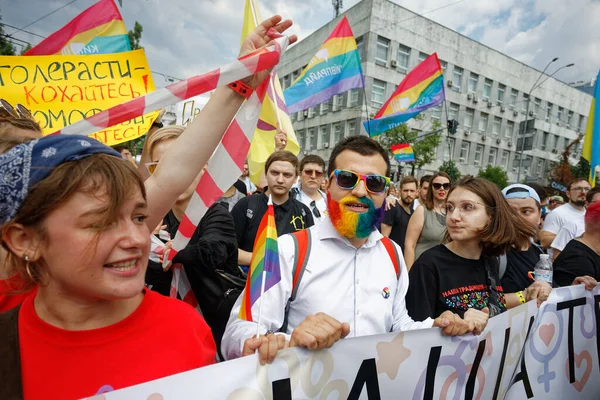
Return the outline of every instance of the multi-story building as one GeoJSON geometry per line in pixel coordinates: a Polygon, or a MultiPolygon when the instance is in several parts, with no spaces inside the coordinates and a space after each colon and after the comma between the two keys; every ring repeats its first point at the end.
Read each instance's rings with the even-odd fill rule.
{"type": "MultiPolygon", "coordinates": [[[[454,160],[462,174],[476,174],[488,165],[499,166],[506,170],[510,181],[516,181],[522,140],[525,140],[521,179],[547,184],[547,175],[563,150],[584,131],[591,102],[591,96],[551,77],[543,76],[540,81],[549,78],[528,96],[541,72],[452,30],[438,24],[387,0],[364,0],[345,12],[356,38],[365,78],[365,88],[348,91],[320,105],[291,115],[295,130],[301,144],[302,154],[315,153],[327,160],[332,147],[345,136],[366,134],[362,124],[369,115],[375,114],[410,70],[432,53],[436,51],[444,71],[446,100],[442,106],[428,110],[420,121],[411,121],[408,125],[424,134],[431,130],[433,121],[439,121],[444,128],[447,120],[455,119],[460,123],[456,134],[444,133],[434,162],[424,167],[420,174],[436,170],[445,160],[454,160]],[[529,123],[525,124],[528,102],[529,106],[529,123]]],[[[302,71],[339,21],[339,17],[325,25],[287,51],[277,71],[283,86],[287,88],[302,71]]],[[[577,159],[581,149],[581,144],[573,147],[573,160],[577,159]]]]}

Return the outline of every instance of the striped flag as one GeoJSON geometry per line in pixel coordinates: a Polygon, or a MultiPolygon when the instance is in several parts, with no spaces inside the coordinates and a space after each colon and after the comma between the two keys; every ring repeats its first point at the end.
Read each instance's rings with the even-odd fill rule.
{"type": "Polygon", "coordinates": [[[394,155],[397,162],[414,162],[415,158],[413,149],[407,142],[402,144],[397,144],[390,147],[394,155]]]}
{"type": "Polygon", "coordinates": [[[600,163],[600,103],[598,103],[600,96],[600,70],[596,80],[594,92],[586,129],[583,148],[583,157],[590,162],[590,173],[589,180],[592,187],[595,187],[596,179],[595,169],[600,163]]]}

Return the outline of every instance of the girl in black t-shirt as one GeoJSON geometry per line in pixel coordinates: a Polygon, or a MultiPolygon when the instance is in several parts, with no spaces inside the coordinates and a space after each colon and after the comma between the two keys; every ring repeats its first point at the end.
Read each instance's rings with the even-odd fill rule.
{"type": "Polygon", "coordinates": [[[466,317],[484,318],[488,312],[492,316],[537,297],[539,303],[547,298],[551,290],[549,285],[536,282],[523,291],[515,293],[504,293],[498,276],[498,265],[497,256],[503,253],[520,238],[533,236],[536,231],[533,227],[512,211],[499,190],[493,183],[481,178],[465,177],[450,190],[445,207],[447,231],[444,244],[439,245],[425,252],[415,263],[409,272],[410,284],[406,299],[409,313],[414,320],[423,320],[429,317],[436,317],[446,310],[450,310],[466,317]]]}

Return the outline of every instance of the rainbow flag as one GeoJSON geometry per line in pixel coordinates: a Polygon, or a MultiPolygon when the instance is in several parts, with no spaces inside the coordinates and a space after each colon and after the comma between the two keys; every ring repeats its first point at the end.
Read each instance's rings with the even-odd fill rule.
{"type": "Polygon", "coordinates": [[[390,147],[394,155],[397,162],[415,162],[414,152],[413,148],[407,143],[397,144],[390,147]]]}
{"type": "Polygon", "coordinates": [[[583,153],[583,157],[590,162],[590,173],[589,180],[592,187],[595,187],[596,178],[595,169],[600,163],[600,105],[598,101],[600,98],[600,72],[599,70],[596,82],[586,128],[586,133],[584,138],[583,153]]]}
{"type": "Polygon", "coordinates": [[[131,50],[130,44],[125,25],[116,5],[113,0],[101,0],[84,11],[59,30],[54,33],[24,54],[25,55],[51,55],[55,54],[72,55],[99,54],[116,53],[131,50]]]}
{"type": "Polygon", "coordinates": [[[277,234],[274,213],[274,207],[271,199],[269,196],[268,208],[260,223],[255,240],[253,248],[253,253],[245,289],[242,295],[242,302],[238,318],[252,322],[252,307],[262,294],[261,289],[263,272],[266,273],[265,292],[281,280],[280,267],[278,251],[277,234]]]}
{"type": "Polygon", "coordinates": [[[351,89],[364,87],[364,81],[361,63],[354,35],[345,15],[320,48],[307,66],[289,88],[283,92],[289,113],[304,110],[329,100],[333,96],[351,89]]]}
{"type": "Polygon", "coordinates": [[[402,81],[396,90],[371,121],[364,122],[364,127],[372,138],[409,120],[428,108],[440,105],[445,99],[443,80],[443,72],[437,54],[434,53],[414,68],[402,81]]]}

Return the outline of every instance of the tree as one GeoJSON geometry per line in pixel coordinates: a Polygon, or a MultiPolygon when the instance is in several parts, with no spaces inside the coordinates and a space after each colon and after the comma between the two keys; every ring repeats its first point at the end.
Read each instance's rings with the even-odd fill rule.
{"type": "Polygon", "coordinates": [[[485,170],[480,170],[477,177],[483,178],[490,181],[495,184],[501,189],[502,189],[508,185],[508,178],[507,174],[503,169],[499,167],[494,167],[489,164],[485,170]]]}
{"type": "Polygon", "coordinates": [[[571,174],[576,178],[583,178],[587,179],[589,178],[590,170],[590,164],[588,160],[582,157],[580,157],[579,161],[575,166],[571,166],[571,174]]]}
{"type": "MultiPolygon", "coordinates": [[[[570,156],[572,147],[578,144],[582,138],[580,135],[579,137],[567,145],[565,150],[562,152],[560,160],[554,167],[550,174],[550,178],[556,181],[565,185],[576,177],[576,173],[581,171],[578,170],[574,171],[574,169],[569,162],[569,156],[570,156]]],[[[582,168],[585,166],[581,165],[580,167],[582,168]]],[[[588,175],[589,173],[589,165],[588,167],[588,175]]]]}
{"type": "MultiPolygon", "coordinates": [[[[8,39],[11,36],[6,35],[4,31],[3,26],[4,25],[0,24],[0,55],[15,55],[15,49],[13,45],[8,39]]],[[[1,15],[0,17],[0,22],[1,20],[1,15]]]]}
{"type": "Polygon", "coordinates": [[[20,55],[22,55],[31,49],[32,47],[30,43],[27,43],[27,46],[26,46],[21,50],[20,55]]]}
{"type": "Polygon", "coordinates": [[[141,24],[140,23],[136,21],[134,27],[134,29],[128,32],[128,36],[130,44],[132,50],[143,49],[143,47],[139,45],[142,37],[143,28],[141,24]]]}
{"type": "Polygon", "coordinates": [[[462,175],[458,168],[453,160],[449,160],[451,161],[446,161],[440,166],[438,170],[446,173],[450,176],[451,180],[451,182],[455,183],[456,182],[460,179],[462,175]]]}
{"type": "MultiPolygon", "coordinates": [[[[409,143],[413,149],[415,156],[415,161],[411,163],[411,175],[414,175],[416,169],[420,169],[425,165],[434,161],[436,150],[441,141],[441,133],[439,132],[420,137],[418,132],[414,131],[405,123],[404,123],[380,135],[378,140],[385,149],[391,154],[390,146],[402,143],[409,143]]],[[[439,122],[435,121],[430,129],[434,132],[440,129],[441,125],[439,122]]],[[[420,115],[414,119],[421,120],[420,115]]]]}

